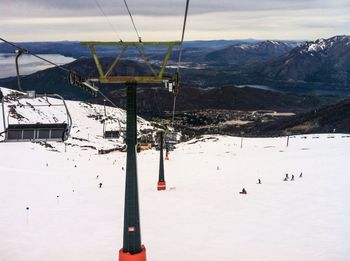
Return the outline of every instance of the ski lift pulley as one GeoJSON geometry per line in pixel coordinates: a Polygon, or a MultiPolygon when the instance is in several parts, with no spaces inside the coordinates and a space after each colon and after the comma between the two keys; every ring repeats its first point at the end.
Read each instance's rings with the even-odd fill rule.
{"type": "Polygon", "coordinates": [[[94,84],[86,80],[75,72],[71,71],[68,74],[68,82],[72,85],[80,88],[86,91],[95,96],[97,95],[97,93],[99,90],[94,84]]]}

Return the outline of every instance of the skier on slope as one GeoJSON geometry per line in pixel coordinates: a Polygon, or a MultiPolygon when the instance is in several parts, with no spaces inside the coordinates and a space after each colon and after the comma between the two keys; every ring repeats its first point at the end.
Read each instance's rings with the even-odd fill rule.
{"type": "Polygon", "coordinates": [[[244,187],[241,192],[238,193],[243,194],[247,194],[247,192],[244,187]]]}

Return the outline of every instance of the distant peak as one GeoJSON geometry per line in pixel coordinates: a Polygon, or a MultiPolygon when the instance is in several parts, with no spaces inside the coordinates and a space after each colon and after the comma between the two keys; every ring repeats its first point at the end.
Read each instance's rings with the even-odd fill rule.
{"type": "Polygon", "coordinates": [[[339,35],[327,39],[321,38],[314,41],[310,41],[306,42],[302,45],[299,47],[301,48],[300,53],[315,53],[325,51],[331,48],[337,44],[340,43],[350,46],[350,36],[346,35],[339,35]]]}

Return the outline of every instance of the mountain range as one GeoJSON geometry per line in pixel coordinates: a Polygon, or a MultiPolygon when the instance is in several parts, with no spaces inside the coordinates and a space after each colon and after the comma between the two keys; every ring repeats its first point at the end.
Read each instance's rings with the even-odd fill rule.
{"type": "MultiPolygon", "coordinates": [[[[184,47],[184,65],[183,72],[186,83],[200,87],[219,86],[230,84],[264,84],[286,86],[291,84],[298,85],[313,84],[327,86],[333,86],[350,87],[350,36],[343,35],[325,39],[319,39],[315,41],[301,43],[294,41],[264,41],[248,40],[226,41],[201,41],[185,42],[184,47]]],[[[59,42],[49,43],[23,43],[24,47],[29,49],[36,53],[57,53],[78,58],[90,56],[89,50],[82,46],[77,42],[59,42]]],[[[157,64],[164,58],[163,50],[153,47],[144,51],[152,62],[157,64]]],[[[105,59],[105,63],[111,61],[107,58],[116,55],[115,47],[103,47],[98,50],[99,54],[105,59]]],[[[82,58],[82,62],[74,63],[67,67],[83,66],[85,62],[88,76],[96,71],[90,59],[82,58]]],[[[140,61],[137,57],[137,52],[130,51],[124,58],[131,60],[140,61]]],[[[0,52],[5,53],[14,51],[12,47],[0,43],[0,52]]],[[[177,60],[178,50],[174,50],[170,64],[174,64],[177,60]]],[[[136,62],[131,66],[138,66],[136,62]]],[[[44,72],[50,74],[49,70],[44,72]]]]}
{"type": "MultiPolygon", "coordinates": [[[[320,39],[313,42],[306,42],[299,45],[295,42],[267,41],[258,42],[254,41],[238,42],[219,41],[209,42],[192,42],[185,45],[185,51],[195,57],[191,63],[185,62],[181,70],[182,90],[183,95],[179,101],[178,109],[191,111],[205,108],[237,110],[250,110],[263,109],[300,111],[311,109],[325,104],[325,100],[303,96],[295,96],[246,88],[240,89],[231,87],[260,84],[270,86],[278,90],[298,93],[303,88],[311,92],[330,87],[338,87],[344,90],[349,90],[350,74],[350,36],[336,36],[328,39],[320,39]],[[205,92],[191,87],[204,87],[205,92]]],[[[40,93],[58,93],[69,99],[93,101],[103,103],[101,99],[95,99],[80,89],[69,85],[66,73],[56,68],[50,68],[21,78],[22,85],[25,90],[35,89],[40,93]]],[[[142,111],[146,114],[171,110],[172,98],[166,98],[160,90],[152,88],[139,93],[143,100],[142,111]],[[155,96],[164,96],[162,100],[158,105],[153,101],[155,96]]],[[[123,59],[113,73],[121,75],[128,73],[139,75],[150,74],[147,66],[139,60],[123,59]]],[[[64,67],[68,69],[75,71],[87,78],[98,75],[95,64],[92,58],[80,58],[64,67]]],[[[122,96],[116,89],[123,89],[124,85],[99,84],[104,93],[108,94],[116,103],[121,105],[118,99],[122,96]]],[[[14,77],[4,79],[0,79],[0,85],[11,88],[16,88],[18,80],[14,77]]],[[[113,57],[102,57],[101,62],[104,67],[113,62],[113,57]]],[[[159,50],[153,49],[154,63],[159,63],[156,58],[159,54],[159,50]]],[[[175,67],[167,68],[170,75],[174,73],[175,67]]],[[[66,47],[71,44],[64,42],[55,44],[66,47]]],[[[340,98],[344,98],[345,94],[341,94],[340,98]]],[[[73,43],[74,47],[79,43],[73,43]]],[[[38,51],[41,45],[37,45],[38,51]]],[[[152,85],[148,87],[156,87],[152,85]]]]}
{"type": "Polygon", "coordinates": [[[213,62],[228,64],[246,64],[254,62],[262,62],[271,60],[287,53],[291,51],[295,47],[296,43],[292,43],[277,41],[263,41],[253,44],[246,44],[234,45],[215,51],[211,52],[206,55],[206,61],[213,62]]]}
{"type": "Polygon", "coordinates": [[[307,42],[291,50],[288,54],[273,61],[265,65],[259,73],[264,77],[276,81],[299,82],[311,82],[335,84],[343,86],[350,86],[350,36],[347,36],[337,36],[327,39],[319,39],[313,42],[307,42]]]}

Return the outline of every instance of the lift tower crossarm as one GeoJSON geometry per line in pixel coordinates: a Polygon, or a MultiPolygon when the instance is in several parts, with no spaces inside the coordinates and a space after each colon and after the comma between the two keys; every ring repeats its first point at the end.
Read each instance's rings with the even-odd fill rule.
{"type": "Polygon", "coordinates": [[[81,45],[89,47],[96,65],[99,74],[98,81],[102,83],[125,83],[129,82],[138,83],[161,83],[167,80],[172,80],[172,77],[165,77],[164,73],[172,52],[174,46],[181,46],[181,41],[165,42],[125,42],[121,41],[117,42],[105,42],[91,41],[89,42],[81,42],[81,45]],[[150,69],[152,71],[152,75],[138,76],[129,76],[125,75],[117,76],[112,75],[112,71],[115,69],[122,57],[128,47],[134,47],[138,48],[144,46],[151,46],[168,47],[161,67],[159,73],[156,73],[153,69],[150,63],[145,58],[144,60],[146,64],[150,69]],[[100,61],[100,60],[96,51],[96,46],[122,46],[122,50],[115,59],[115,61],[107,68],[107,72],[105,74],[100,61]]]}

